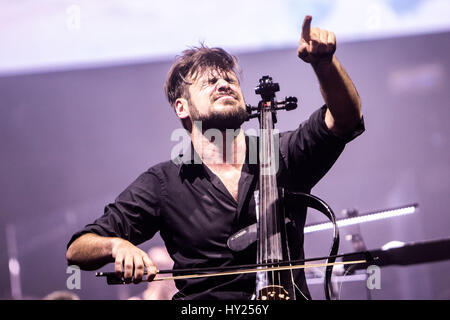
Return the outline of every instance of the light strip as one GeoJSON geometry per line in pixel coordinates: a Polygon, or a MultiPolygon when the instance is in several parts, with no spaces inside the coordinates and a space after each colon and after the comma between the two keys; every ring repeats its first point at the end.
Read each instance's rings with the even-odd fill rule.
{"type": "MultiPolygon", "coordinates": [[[[337,226],[342,227],[361,223],[374,221],[393,217],[406,215],[414,213],[416,210],[416,204],[411,206],[388,210],[374,213],[355,217],[343,219],[337,221],[337,226]]],[[[325,230],[333,228],[333,223],[330,222],[314,225],[304,227],[304,234],[308,233],[325,230]]]]}

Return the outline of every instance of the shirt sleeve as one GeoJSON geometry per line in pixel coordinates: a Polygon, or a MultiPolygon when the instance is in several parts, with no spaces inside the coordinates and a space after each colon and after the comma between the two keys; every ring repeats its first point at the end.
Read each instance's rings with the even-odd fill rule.
{"type": "Polygon", "coordinates": [[[310,190],[329,170],[342,152],[346,143],[351,141],[364,132],[365,129],[363,117],[356,128],[346,136],[342,137],[335,134],[326,126],[325,117],[327,106],[325,105],[313,113],[310,118],[301,124],[296,130],[287,132],[281,133],[280,138],[280,149],[282,160],[287,169],[287,175],[289,178],[288,186],[295,189],[306,190],[310,190]]]}
{"type": "Polygon", "coordinates": [[[141,243],[151,238],[159,230],[160,222],[161,184],[157,176],[150,170],[142,174],[116,198],[115,202],[107,205],[102,216],[96,220],[91,224],[86,225],[83,229],[73,235],[67,246],[67,247],[80,236],[87,233],[94,233],[101,236],[112,237],[119,237],[127,240],[136,245],[141,243]]]}

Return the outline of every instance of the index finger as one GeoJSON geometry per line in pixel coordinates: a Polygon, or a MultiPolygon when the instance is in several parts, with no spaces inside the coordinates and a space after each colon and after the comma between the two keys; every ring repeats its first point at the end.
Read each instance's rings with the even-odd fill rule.
{"type": "Polygon", "coordinates": [[[308,15],[306,16],[305,16],[302,27],[302,38],[309,42],[310,39],[310,30],[311,26],[312,16],[308,15]]]}

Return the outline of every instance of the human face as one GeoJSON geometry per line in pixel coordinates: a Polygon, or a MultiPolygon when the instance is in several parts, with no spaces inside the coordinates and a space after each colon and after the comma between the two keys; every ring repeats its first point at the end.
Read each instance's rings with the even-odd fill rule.
{"type": "Polygon", "coordinates": [[[222,130],[239,128],[246,119],[247,115],[244,100],[237,76],[232,72],[220,72],[216,70],[209,70],[196,77],[195,81],[189,87],[189,113],[194,124],[201,121],[202,127],[205,130],[212,128],[222,130]]]}

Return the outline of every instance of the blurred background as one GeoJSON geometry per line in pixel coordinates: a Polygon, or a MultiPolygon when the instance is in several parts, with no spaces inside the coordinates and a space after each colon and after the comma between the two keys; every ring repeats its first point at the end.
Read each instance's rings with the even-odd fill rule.
{"type": "MultiPolygon", "coordinates": [[[[209,46],[221,46],[237,56],[243,71],[242,88],[248,103],[257,104],[258,98],[253,91],[260,77],[269,73],[281,87],[279,97],[293,95],[299,97],[299,109],[278,115],[278,130],[292,130],[324,103],[312,68],[295,57],[304,15],[313,15],[312,25],[336,32],[338,45],[336,54],[355,83],[362,100],[367,132],[348,145],[333,168],[311,192],[327,202],[341,219],[345,209],[356,209],[362,213],[417,203],[420,209],[411,215],[360,224],[358,229],[342,227],[341,252],[351,252],[355,249],[346,235],[359,234],[368,249],[378,249],[392,240],[406,243],[446,239],[450,237],[449,197],[450,177],[449,146],[450,0],[338,0],[216,1],[208,0],[122,1],[0,0],[0,299],[41,299],[56,291],[68,291],[65,255],[66,245],[72,234],[101,215],[106,204],[110,202],[141,173],[159,162],[168,160],[172,149],[179,141],[171,141],[171,133],[181,125],[165,99],[163,87],[167,72],[175,56],[185,49],[203,42],[209,46]]],[[[354,277],[341,284],[341,299],[450,299],[449,259],[403,266],[390,266],[381,268],[381,286],[368,294],[364,277],[354,277]]],[[[147,285],[109,286],[93,272],[81,272],[81,289],[68,290],[81,299],[156,299],[146,293],[147,285]]],[[[305,249],[308,257],[327,254],[331,241],[331,231],[306,234],[305,249]]],[[[157,236],[140,247],[161,254],[162,240],[157,236]]],[[[324,299],[321,281],[311,281],[310,288],[314,299],[324,299]]],[[[321,222],[322,217],[311,212],[307,223],[321,222]]],[[[245,127],[256,129],[258,121],[254,120],[245,127]]],[[[112,272],[112,265],[103,269],[112,272]]]]}

